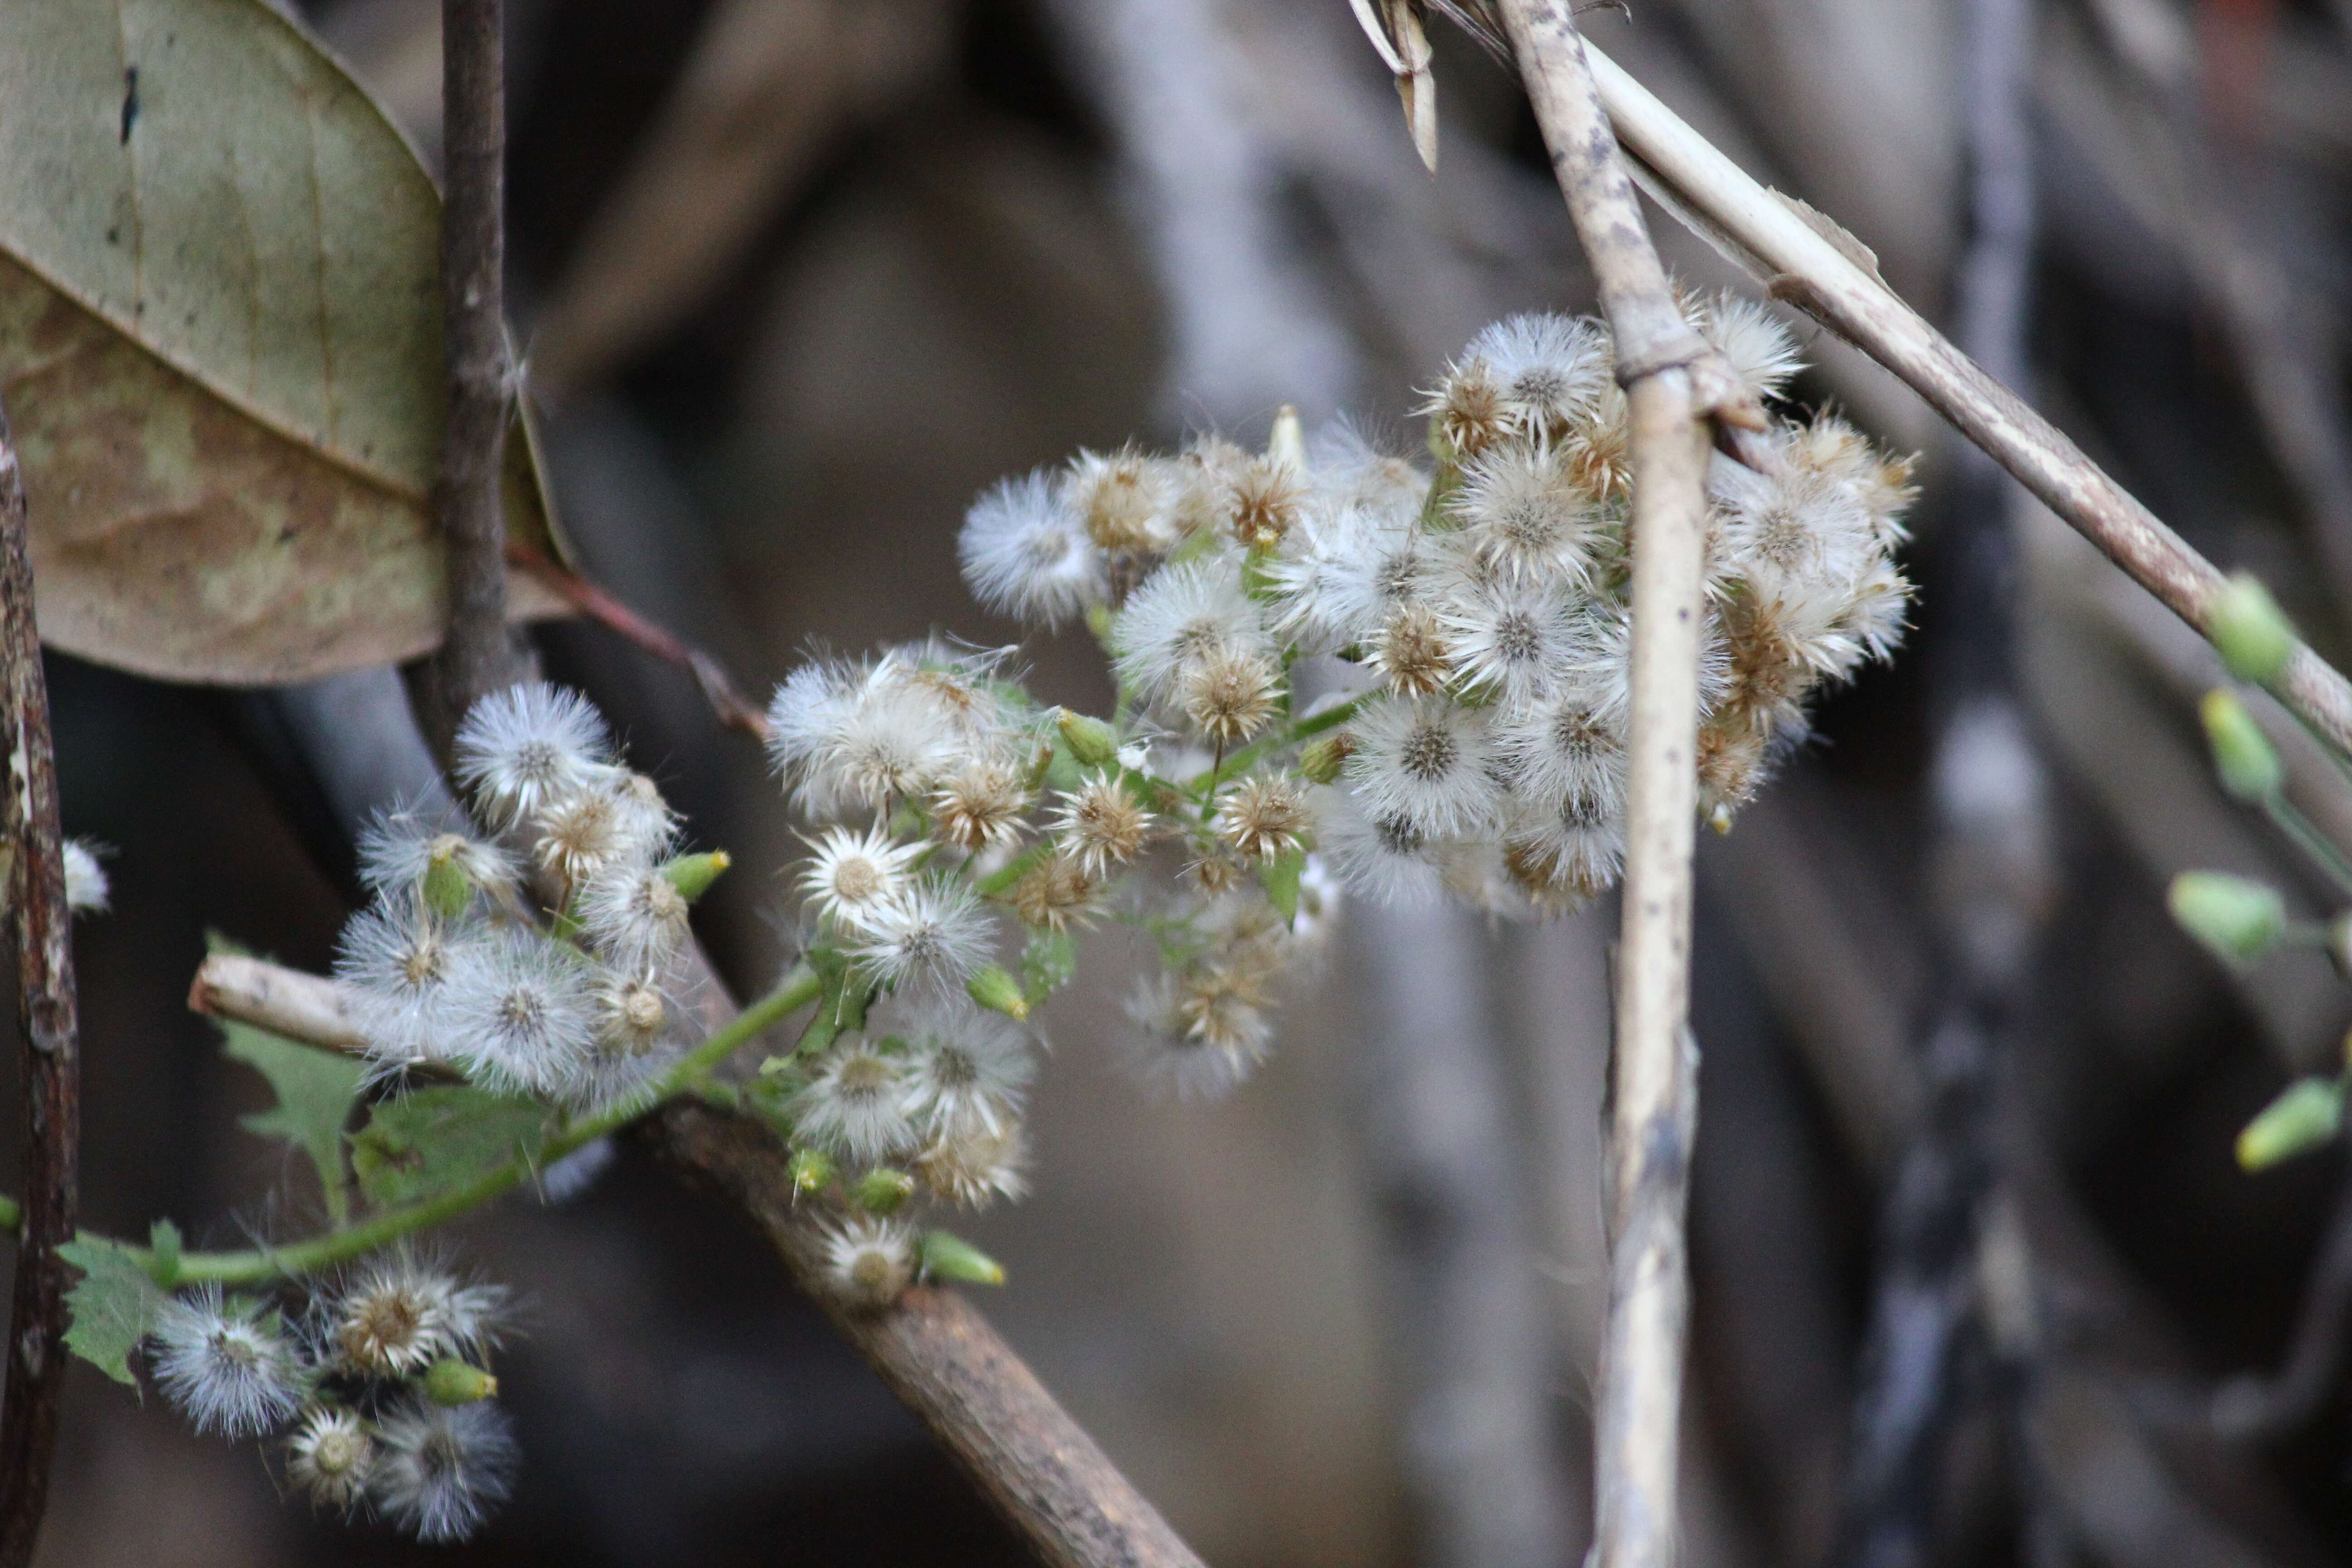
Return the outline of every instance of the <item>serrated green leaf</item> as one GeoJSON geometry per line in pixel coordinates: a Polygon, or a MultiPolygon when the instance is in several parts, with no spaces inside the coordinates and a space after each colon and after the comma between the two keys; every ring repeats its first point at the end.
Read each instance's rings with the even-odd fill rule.
{"type": "Polygon", "coordinates": [[[348,1184],[342,1163],[343,1128],[367,1073],[364,1065],[333,1053],[295,1042],[246,1024],[219,1019],[224,1054],[254,1068],[268,1081],[278,1102],[269,1110],[241,1116],[240,1126],[260,1136],[282,1139],[306,1152],[318,1173],[331,1219],[340,1226],[349,1215],[348,1184]]]}
{"type": "Polygon", "coordinates": [[[1272,904],[1287,923],[1296,921],[1305,862],[1304,850],[1292,849],[1264,864],[1259,870],[1259,879],[1272,904]]]}
{"type": "Polygon", "coordinates": [[[127,1358],[148,1331],[163,1296],[137,1256],[119,1243],[84,1234],[59,1247],[59,1255],[83,1272],[83,1278],[70,1288],[67,1300],[72,1319],[66,1334],[67,1347],[120,1383],[135,1384],[127,1358]]]}
{"type": "Polygon", "coordinates": [[[367,1201],[380,1208],[404,1205],[460,1186],[518,1155],[535,1162],[549,1131],[549,1112],[534,1101],[498,1095],[467,1086],[429,1087],[377,1104],[366,1126],[351,1138],[353,1168],[367,1201]]]}
{"type": "Polygon", "coordinates": [[[1024,999],[1033,1008],[1074,979],[1076,969],[1075,941],[1069,931],[1034,931],[1024,948],[1022,962],[1024,999]]]}

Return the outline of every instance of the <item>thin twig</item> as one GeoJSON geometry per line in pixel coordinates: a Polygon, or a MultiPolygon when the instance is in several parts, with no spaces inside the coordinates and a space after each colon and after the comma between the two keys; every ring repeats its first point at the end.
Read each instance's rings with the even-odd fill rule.
{"type": "Polygon", "coordinates": [[[78,1021],[58,797],[45,678],[36,622],[26,497],[5,410],[0,410],[0,691],[7,729],[5,800],[0,806],[0,840],[8,851],[7,884],[17,955],[26,1130],[18,1250],[0,1406],[0,1568],[23,1568],[31,1559],[45,1510],[66,1370],[67,1265],[56,1249],[73,1237],[77,1219],[79,1098],[78,1021]]]}
{"type": "Polygon", "coordinates": [[[724,667],[712,656],[638,614],[597,584],[561,566],[529,543],[510,540],[504,548],[507,560],[530,574],[572,605],[574,609],[626,639],[640,650],[691,672],[718,719],[723,723],[766,742],[771,729],[765,711],[744,697],[724,667]]]}
{"type": "Polygon", "coordinates": [[[1696,1108],[1695,1055],[1687,1026],[1701,574],[1705,517],[1704,476],[1715,425],[1754,430],[1763,423],[1754,398],[1683,316],[1649,237],[1566,0],[1504,0],[1507,32],[1616,340],[1618,376],[1629,394],[1632,465],[1633,629],[1628,814],[1610,1158],[1612,1248],[1610,1301],[1596,1406],[1596,1558],[1599,1568],[1668,1568],[1677,1558],[1679,1423],[1688,1300],[1685,1222],[1696,1108]]]}
{"type": "MultiPolygon", "coordinates": [[[[1875,275],[1859,244],[1821,217],[1758,184],[1600,51],[1587,47],[1601,97],[1619,138],[1677,216],[1768,285],[1773,294],[1808,311],[1893,372],[2064,520],[2189,625],[2204,632],[2222,575],[2047,421],[1925,321],[1875,275]]],[[[2352,750],[2352,684],[2307,647],[2298,647],[2273,688],[2278,697],[2341,749],[2352,750]]]]}
{"type": "Polygon", "coordinates": [[[503,88],[503,0],[443,0],[445,193],[441,249],[446,366],[446,417],[435,501],[446,552],[448,619],[446,641],[429,663],[429,698],[419,717],[438,751],[474,700],[519,679],[522,665],[508,625],[500,476],[511,386],[503,302],[503,180],[506,134],[503,88]]]}
{"type": "Polygon", "coordinates": [[[2287,1434],[2315,1417],[2333,1391],[2343,1359],[2346,1327],[2352,1319],[2352,1184],[2342,1194],[2299,1309],[2287,1354],[2273,1377],[2240,1376],[2223,1382],[2212,1394],[2209,1416],[2214,1432],[2228,1439],[2263,1439],[2287,1434]]]}

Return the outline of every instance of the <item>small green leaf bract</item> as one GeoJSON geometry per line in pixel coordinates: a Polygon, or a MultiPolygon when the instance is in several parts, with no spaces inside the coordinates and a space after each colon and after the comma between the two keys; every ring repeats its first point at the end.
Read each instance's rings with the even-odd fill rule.
{"type": "Polygon", "coordinates": [[[1260,869],[1259,877],[1270,901],[1286,923],[1295,922],[1297,911],[1301,881],[1305,864],[1304,850],[1291,849],[1265,863],[1260,869]]]}
{"type": "Polygon", "coordinates": [[[70,1288],[67,1300],[72,1319],[65,1338],[68,1348],[120,1383],[136,1384],[128,1364],[129,1354],[152,1326],[154,1311],[164,1298],[136,1255],[121,1244],[84,1234],[58,1248],[61,1258],[83,1271],[84,1278],[70,1288]]]}
{"type": "Polygon", "coordinates": [[[430,1087],[379,1103],[366,1126],[352,1137],[352,1164],[368,1202],[381,1208],[405,1205],[465,1184],[517,1156],[535,1162],[549,1131],[549,1112],[537,1103],[468,1087],[430,1087]]]}
{"type": "Polygon", "coordinates": [[[1068,931],[1034,931],[1023,952],[1022,966],[1024,1001],[1034,1008],[1073,979],[1076,969],[1074,940],[1068,931]]]}
{"type": "Polygon", "coordinates": [[[332,1053],[289,1040],[246,1024],[221,1019],[224,1054],[254,1068],[268,1080],[278,1101],[271,1109],[240,1117],[240,1125],[257,1135],[285,1140],[306,1152],[319,1173],[330,1218],[340,1226],[348,1215],[348,1190],[341,1160],[343,1128],[367,1072],[364,1065],[332,1053]]]}

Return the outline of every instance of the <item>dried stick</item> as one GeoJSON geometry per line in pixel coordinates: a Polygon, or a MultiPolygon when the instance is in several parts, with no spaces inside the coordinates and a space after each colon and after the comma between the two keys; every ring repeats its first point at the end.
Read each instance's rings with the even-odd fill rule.
{"type": "Polygon", "coordinates": [[[918,1287],[878,1313],[846,1307],[824,1280],[820,1225],[806,1207],[795,1207],[793,1184],[772,1135],[750,1121],[695,1102],[680,1100],[658,1113],[646,1131],[662,1157],[689,1178],[719,1189],[763,1230],[799,1282],[904,1403],[917,1414],[1051,1568],[1199,1568],[1200,1561],[966,1300],[952,1290],[918,1287]]]}
{"type": "MultiPolygon", "coordinates": [[[[2204,633],[2222,575],[2047,421],[1948,341],[1878,279],[1860,244],[1819,216],[1758,184],[1600,51],[1587,47],[1592,70],[1615,133],[1656,195],[1683,221],[1769,285],[1772,294],[1805,310],[1893,372],[2061,517],[2189,624],[2204,633]]],[[[2338,747],[2352,751],[2352,684],[2307,647],[2299,647],[2273,688],[2283,701],[2338,747]]]]}
{"type": "Polygon", "coordinates": [[[500,475],[511,385],[503,307],[503,174],[506,136],[503,89],[503,0],[443,0],[445,193],[441,242],[446,405],[435,503],[446,552],[448,621],[445,645],[429,661],[420,717],[427,734],[441,745],[475,699],[518,679],[521,665],[508,624],[500,475]]]}
{"type": "Polygon", "coordinates": [[[26,1130],[20,1235],[0,1403],[0,1568],[22,1568],[30,1562],[44,1513],[66,1370],[67,1265],[56,1249],[74,1236],[77,1216],[79,1098],[78,1022],[58,798],[47,693],[37,626],[24,489],[5,410],[0,410],[0,681],[7,729],[7,774],[0,820],[17,956],[26,1130]]]}
{"type": "MultiPolygon", "coordinates": [[[[917,1289],[878,1313],[847,1309],[824,1279],[822,1219],[813,1205],[797,1205],[790,1170],[774,1136],[757,1123],[691,1100],[679,1100],[649,1116],[640,1128],[658,1154],[681,1174],[728,1197],[769,1237],[794,1277],[893,1390],[945,1445],[1045,1563],[1065,1568],[1198,1568],[1199,1561],[971,1305],[948,1289],[917,1289]]],[[[190,998],[195,1010],[256,1026],[328,1050],[349,1048],[348,1005],[339,983],[255,959],[216,954],[205,961],[190,998]]]]}
{"type": "Polygon", "coordinates": [[[1630,405],[1633,512],[1632,678],[1629,806],[1618,989],[1610,1171],[1612,1246],[1610,1298],[1596,1407],[1596,1561],[1600,1568],[1666,1568],[1676,1560],[1679,1418],[1688,1299],[1685,1217],[1696,1104],[1695,1056],[1687,1024],[1705,471],[1715,422],[1754,430],[1763,423],[1754,399],[1683,317],[1649,237],[1566,0],[1504,0],[1502,16],[1577,232],[1596,274],[1630,405]]]}

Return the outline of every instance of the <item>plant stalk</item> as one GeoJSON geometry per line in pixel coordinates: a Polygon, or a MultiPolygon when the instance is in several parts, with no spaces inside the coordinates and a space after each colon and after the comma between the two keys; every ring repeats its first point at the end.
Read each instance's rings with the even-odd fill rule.
{"type": "Polygon", "coordinates": [[[57,1250],[76,1234],[80,1089],[77,1005],[60,813],[47,697],[38,637],[23,477],[5,412],[0,409],[0,702],[5,702],[7,755],[5,803],[0,801],[0,844],[16,951],[26,1130],[23,1198],[14,1220],[19,1241],[0,1396],[0,1568],[22,1568],[31,1561],[46,1507],[60,1401],[69,1358],[66,1350],[68,1266],[57,1250]]]}

